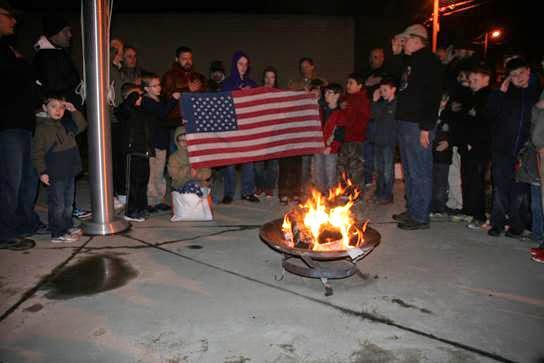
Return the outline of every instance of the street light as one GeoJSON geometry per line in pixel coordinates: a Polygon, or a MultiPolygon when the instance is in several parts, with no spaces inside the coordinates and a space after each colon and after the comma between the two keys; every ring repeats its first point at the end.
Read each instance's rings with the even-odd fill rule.
{"type": "Polygon", "coordinates": [[[493,40],[498,40],[502,35],[502,31],[498,29],[494,30],[485,32],[484,39],[484,51],[483,55],[485,59],[486,58],[489,40],[490,37],[493,40]]]}

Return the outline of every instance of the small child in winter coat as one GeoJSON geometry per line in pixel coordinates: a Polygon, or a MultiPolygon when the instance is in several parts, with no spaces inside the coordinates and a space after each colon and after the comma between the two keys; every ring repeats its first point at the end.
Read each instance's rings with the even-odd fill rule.
{"type": "Polygon", "coordinates": [[[323,153],[313,155],[312,162],[312,173],[315,185],[322,193],[326,194],[330,188],[334,186],[337,182],[336,163],[337,165],[337,155],[339,151],[345,135],[344,122],[344,114],[339,107],[339,99],[342,93],[342,86],[336,83],[332,83],[324,87],[324,95],[325,103],[322,107],[323,125],[323,132],[326,149],[323,153]]]}
{"type": "Polygon", "coordinates": [[[33,140],[32,151],[32,157],[33,163],[39,175],[40,181],[47,186],[48,204],[48,221],[53,243],[72,242],[79,240],[83,230],[74,226],[72,218],[72,211],[74,198],[75,178],[82,170],[80,155],[75,136],[85,130],[87,126],[87,122],[81,113],[70,103],[65,101],[64,97],[56,95],[51,95],[45,98],[43,105],[43,112],[37,114],[37,124],[33,140]]]}
{"type": "Polygon", "coordinates": [[[124,100],[116,110],[116,116],[121,124],[121,144],[122,158],[126,161],[125,168],[127,188],[127,204],[124,218],[129,221],[138,222],[144,222],[148,205],[146,195],[150,172],[149,163],[149,159],[154,156],[155,151],[152,141],[153,127],[150,116],[142,107],[142,91],[140,87],[134,84],[127,84],[123,86],[123,94],[124,100]]]}
{"type": "Polygon", "coordinates": [[[175,139],[177,147],[177,151],[169,157],[167,167],[169,175],[171,179],[172,188],[177,191],[180,191],[187,182],[191,181],[195,181],[201,186],[208,186],[211,176],[211,168],[201,168],[197,169],[191,168],[189,161],[186,139],[186,131],[184,126],[180,126],[175,131],[175,139]]]}
{"type": "Polygon", "coordinates": [[[379,87],[373,92],[372,117],[374,121],[375,129],[374,146],[375,144],[375,167],[377,175],[376,184],[375,199],[378,204],[388,204],[393,203],[394,161],[394,152],[396,144],[397,130],[397,123],[395,116],[397,102],[396,97],[397,84],[392,78],[384,78],[380,83],[379,87]]]}

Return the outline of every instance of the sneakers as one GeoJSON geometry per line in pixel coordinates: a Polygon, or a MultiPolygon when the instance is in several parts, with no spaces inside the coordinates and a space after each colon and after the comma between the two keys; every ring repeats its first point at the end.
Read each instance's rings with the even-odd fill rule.
{"type": "Polygon", "coordinates": [[[79,236],[83,235],[83,230],[81,228],[77,227],[73,227],[69,229],[68,229],[67,233],[71,235],[79,235],[79,236]]]}
{"type": "Polygon", "coordinates": [[[392,217],[395,221],[399,222],[403,222],[409,220],[407,219],[411,219],[408,212],[406,211],[398,214],[393,214],[392,217]]]}
{"type": "Polygon", "coordinates": [[[168,211],[172,208],[170,206],[164,203],[160,203],[154,206],[157,210],[162,211],[168,211]]]}
{"type": "Polygon", "coordinates": [[[254,194],[250,194],[248,195],[242,196],[242,200],[250,201],[251,202],[256,203],[260,202],[259,198],[257,198],[254,194]]]}
{"type": "Polygon", "coordinates": [[[35,241],[27,238],[24,238],[16,237],[11,239],[3,241],[0,241],[0,249],[5,249],[15,251],[21,251],[30,249],[35,247],[36,244],[35,241]]]}
{"type": "Polygon", "coordinates": [[[223,204],[231,204],[233,202],[233,198],[230,196],[225,196],[221,202],[223,204]]]}
{"type": "Polygon", "coordinates": [[[257,188],[255,194],[255,196],[260,197],[264,197],[265,195],[265,191],[263,189],[257,188]]]}
{"type": "Polygon", "coordinates": [[[477,230],[484,229],[486,223],[478,220],[473,220],[472,222],[468,223],[466,227],[473,230],[477,230]]]}
{"type": "Polygon", "coordinates": [[[124,215],[124,219],[128,221],[135,222],[144,222],[145,220],[146,219],[141,216],[140,216],[132,215],[134,216],[128,215],[124,215]]]}
{"type": "Polygon", "coordinates": [[[436,212],[434,213],[430,213],[429,216],[432,221],[447,221],[449,217],[448,218],[448,214],[444,213],[436,212]]]}
{"type": "Polygon", "coordinates": [[[72,235],[68,233],[66,233],[66,234],[55,237],[52,237],[51,242],[54,243],[69,243],[74,242],[79,240],[80,236],[78,235],[72,235]]]}
{"type": "Polygon", "coordinates": [[[397,226],[399,229],[408,230],[412,230],[429,229],[430,227],[430,223],[424,223],[418,222],[409,217],[407,218],[410,218],[406,220],[399,223],[397,226]]]}
{"type": "Polygon", "coordinates": [[[75,218],[80,219],[84,219],[89,218],[92,216],[92,212],[87,210],[85,210],[78,208],[74,208],[73,211],[72,216],[75,218]]]}
{"type": "Polygon", "coordinates": [[[267,190],[269,191],[265,191],[265,195],[267,199],[273,198],[273,191],[271,190],[267,190]]]}
{"type": "Polygon", "coordinates": [[[544,253],[544,247],[542,247],[538,246],[540,247],[531,248],[529,249],[529,253],[533,256],[544,253]]]}
{"type": "Polygon", "coordinates": [[[540,263],[544,263],[544,250],[542,249],[540,249],[540,252],[538,252],[533,255],[532,255],[531,259],[536,262],[540,263]]]}

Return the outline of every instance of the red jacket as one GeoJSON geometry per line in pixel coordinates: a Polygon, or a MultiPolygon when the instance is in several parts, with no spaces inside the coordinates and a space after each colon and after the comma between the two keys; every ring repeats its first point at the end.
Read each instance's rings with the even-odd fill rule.
{"type": "Polygon", "coordinates": [[[346,94],[344,100],[347,104],[343,112],[345,116],[345,142],[362,142],[366,140],[366,136],[370,114],[370,103],[365,88],[354,94],[346,94]]]}
{"type": "Polygon", "coordinates": [[[345,121],[345,115],[341,110],[337,109],[337,110],[332,111],[328,118],[325,122],[323,126],[323,131],[324,139],[326,147],[331,147],[331,153],[334,154],[338,153],[342,144],[342,142],[334,138],[335,131],[337,128],[344,127],[345,121]]]}

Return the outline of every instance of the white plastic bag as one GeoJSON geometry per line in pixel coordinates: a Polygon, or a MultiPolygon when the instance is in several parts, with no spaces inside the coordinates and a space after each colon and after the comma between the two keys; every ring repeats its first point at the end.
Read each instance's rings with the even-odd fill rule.
{"type": "Polygon", "coordinates": [[[173,211],[173,215],[170,220],[171,222],[184,221],[208,221],[213,220],[213,217],[207,192],[201,197],[193,193],[180,193],[176,191],[172,191],[173,211]]]}

